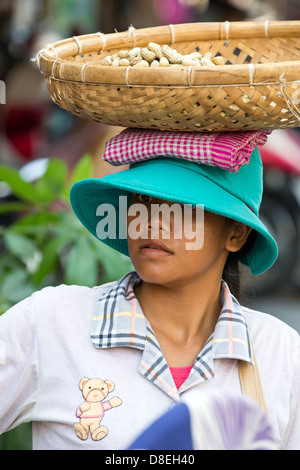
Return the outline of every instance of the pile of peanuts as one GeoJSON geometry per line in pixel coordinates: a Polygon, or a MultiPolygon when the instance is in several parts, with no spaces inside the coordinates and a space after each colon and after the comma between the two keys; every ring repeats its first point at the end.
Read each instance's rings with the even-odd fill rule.
{"type": "Polygon", "coordinates": [[[205,53],[203,56],[198,52],[193,52],[189,54],[183,55],[166,45],[161,46],[153,42],[150,42],[147,47],[140,48],[136,47],[130,50],[122,50],[110,56],[106,56],[102,62],[102,65],[107,66],[122,66],[126,67],[130,66],[135,67],[164,67],[195,66],[207,66],[224,65],[224,60],[222,56],[215,56],[210,52],[205,53]]]}

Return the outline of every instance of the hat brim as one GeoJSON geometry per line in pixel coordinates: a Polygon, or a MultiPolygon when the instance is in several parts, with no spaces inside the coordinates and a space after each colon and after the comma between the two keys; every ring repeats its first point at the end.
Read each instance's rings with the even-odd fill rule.
{"type": "Polygon", "coordinates": [[[108,175],[102,178],[92,178],[79,181],[72,186],[70,194],[70,201],[75,214],[84,226],[97,238],[97,226],[100,220],[96,209],[102,204],[108,204],[114,206],[116,217],[116,238],[104,238],[100,241],[129,257],[127,239],[118,235],[119,217],[119,196],[128,196],[132,193],[146,194],[157,198],[184,204],[202,204],[205,210],[239,221],[255,230],[257,234],[254,247],[239,261],[245,265],[249,266],[253,274],[261,274],[273,265],[278,255],[277,244],[265,226],[253,211],[242,201],[219,186],[207,177],[198,173],[177,165],[171,165],[165,160],[158,159],[151,162],[151,173],[145,165],[138,164],[129,169],[108,175]]]}

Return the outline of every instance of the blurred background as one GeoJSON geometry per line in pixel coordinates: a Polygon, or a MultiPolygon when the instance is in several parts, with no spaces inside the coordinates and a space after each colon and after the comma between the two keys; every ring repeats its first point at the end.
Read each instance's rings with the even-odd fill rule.
{"type": "MultiPolygon", "coordinates": [[[[100,159],[106,140],[120,131],[120,129],[84,121],[60,109],[51,102],[42,76],[31,60],[44,45],[70,36],[97,32],[108,33],[127,30],[131,24],[136,28],[200,21],[291,20],[300,19],[300,0],[34,0],[1,0],[0,5],[0,277],[0,314],[33,292],[47,285],[56,285],[61,283],[93,285],[117,279],[131,268],[129,260],[99,243],[83,229],[72,213],[68,199],[68,191],[73,181],[90,176],[102,176],[116,170],[100,159]]],[[[280,255],[273,268],[257,280],[243,271],[246,287],[244,304],[279,317],[300,332],[300,134],[297,128],[289,131],[275,131],[261,150],[265,168],[265,192],[261,212],[264,221],[278,242],[280,255]]],[[[31,424],[27,424],[0,436],[0,449],[31,449],[31,424]]]]}

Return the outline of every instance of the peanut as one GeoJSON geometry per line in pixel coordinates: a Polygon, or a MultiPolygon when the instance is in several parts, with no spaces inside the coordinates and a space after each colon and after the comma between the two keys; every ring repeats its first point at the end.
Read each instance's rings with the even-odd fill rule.
{"type": "Polygon", "coordinates": [[[154,60],[156,59],[156,54],[145,47],[141,49],[141,55],[143,59],[150,63],[154,60]]]}
{"type": "Polygon", "coordinates": [[[161,46],[153,42],[150,42],[148,45],[148,49],[156,54],[156,58],[160,60],[163,56],[162,50],[161,46]]]}
{"type": "Polygon", "coordinates": [[[119,66],[125,66],[125,67],[130,65],[130,61],[128,59],[124,58],[122,59],[120,59],[119,64],[119,66]]]}
{"type": "Polygon", "coordinates": [[[185,66],[200,66],[200,62],[197,60],[191,59],[185,56],[184,56],[182,60],[182,65],[185,66]]]}
{"type": "Polygon", "coordinates": [[[178,61],[182,60],[182,55],[177,53],[177,51],[170,48],[169,46],[165,45],[163,46],[162,47],[162,52],[164,57],[166,57],[171,64],[178,63],[178,61]]]}
{"type": "Polygon", "coordinates": [[[210,52],[206,52],[208,53],[205,53],[201,60],[201,65],[212,66],[214,66],[215,65],[213,61],[212,62],[213,54],[210,52]]]}
{"type": "Polygon", "coordinates": [[[118,57],[121,59],[123,59],[128,57],[128,51],[126,50],[121,50],[120,52],[119,50],[118,57]]]}
{"type": "Polygon", "coordinates": [[[138,47],[137,47],[133,48],[133,49],[129,51],[128,56],[129,60],[130,60],[136,57],[140,57],[141,55],[141,49],[138,47]]]}
{"type": "Polygon", "coordinates": [[[119,66],[120,63],[120,59],[118,58],[116,58],[112,61],[111,66],[119,66]]]}
{"type": "Polygon", "coordinates": [[[133,66],[137,65],[137,64],[143,60],[141,56],[137,56],[133,58],[130,61],[130,65],[133,66]]]}
{"type": "Polygon", "coordinates": [[[101,63],[101,65],[110,66],[134,66],[145,67],[150,66],[154,67],[179,66],[207,66],[224,65],[225,63],[222,56],[213,56],[212,52],[207,52],[202,56],[200,52],[193,52],[183,55],[178,52],[167,45],[160,46],[159,44],[153,42],[149,42],[147,47],[142,48],[136,47],[130,50],[122,50],[104,58],[101,63]]]}
{"type": "Polygon", "coordinates": [[[213,58],[212,57],[212,61],[213,61],[215,65],[223,65],[225,64],[224,60],[222,56],[217,56],[213,58]]]}
{"type": "Polygon", "coordinates": [[[153,62],[149,65],[152,67],[159,67],[160,63],[158,60],[153,60],[153,62]]]}
{"type": "Polygon", "coordinates": [[[166,57],[162,57],[160,60],[159,65],[161,67],[166,67],[170,65],[169,61],[166,57]]]}
{"type": "Polygon", "coordinates": [[[107,56],[103,59],[102,64],[102,65],[111,66],[112,62],[112,60],[111,56],[107,56]]]}
{"type": "Polygon", "coordinates": [[[193,60],[198,59],[200,60],[202,57],[202,55],[198,52],[195,52],[187,54],[183,57],[188,58],[193,60]]]}
{"type": "Polygon", "coordinates": [[[143,59],[142,60],[138,62],[138,63],[133,66],[135,67],[148,67],[150,66],[149,62],[143,59]]]}

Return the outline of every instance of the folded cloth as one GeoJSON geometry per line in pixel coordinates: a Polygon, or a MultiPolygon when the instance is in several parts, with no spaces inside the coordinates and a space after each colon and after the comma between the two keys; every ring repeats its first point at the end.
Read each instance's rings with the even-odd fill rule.
{"type": "Polygon", "coordinates": [[[241,166],[248,163],[252,152],[257,145],[263,145],[271,131],[265,130],[239,132],[192,133],[129,128],[124,130],[116,136],[107,141],[104,154],[101,158],[113,165],[118,165],[134,163],[159,157],[174,157],[186,159],[201,164],[213,165],[232,172],[237,172],[241,166]]]}

